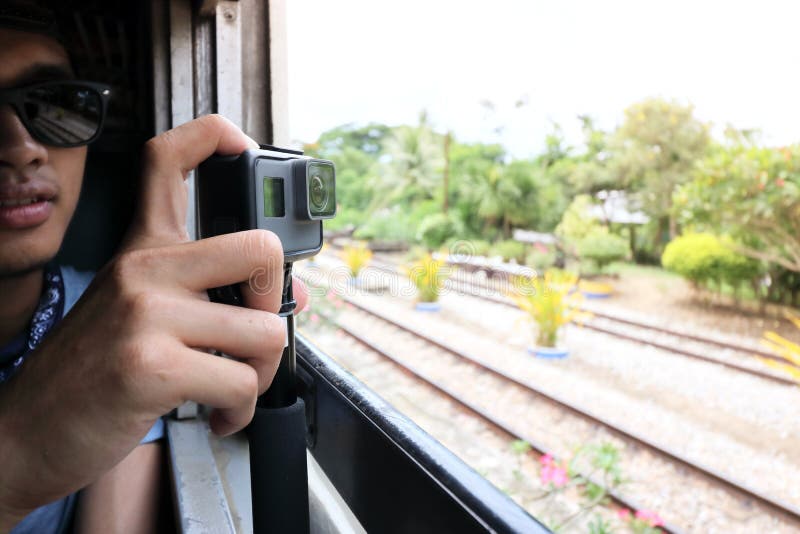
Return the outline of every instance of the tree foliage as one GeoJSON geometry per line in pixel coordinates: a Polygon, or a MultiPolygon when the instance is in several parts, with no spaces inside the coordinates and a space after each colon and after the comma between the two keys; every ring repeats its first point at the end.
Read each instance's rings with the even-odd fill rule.
{"type": "Polygon", "coordinates": [[[384,206],[392,202],[411,202],[434,198],[442,185],[443,144],[428,122],[426,114],[422,113],[416,126],[401,126],[394,128],[384,143],[385,160],[381,167],[380,174],[375,181],[376,205],[384,206]]]}
{"type": "Polygon", "coordinates": [[[693,181],[680,188],[675,195],[676,212],[683,223],[694,228],[733,235],[737,242],[736,249],[749,257],[774,263],[789,271],[800,272],[800,149],[798,145],[776,149],[752,146],[745,143],[737,143],[731,146],[717,145],[709,156],[701,163],[693,181]]]}
{"type": "Polygon", "coordinates": [[[691,179],[696,164],[705,153],[709,143],[708,127],[693,117],[693,106],[656,99],[649,99],[629,107],[625,112],[625,120],[614,135],[611,168],[622,186],[632,194],[651,217],[667,221],[670,237],[677,236],[677,229],[672,214],[672,197],[676,188],[691,179]]]}

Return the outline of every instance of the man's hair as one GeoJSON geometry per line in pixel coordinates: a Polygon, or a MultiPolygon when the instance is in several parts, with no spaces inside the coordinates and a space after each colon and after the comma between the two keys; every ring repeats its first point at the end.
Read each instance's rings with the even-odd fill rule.
{"type": "Polygon", "coordinates": [[[62,40],[59,30],[56,17],[53,11],[45,7],[39,2],[32,0],[13,0],[0,3],[0,28],[8,28],[28,32],[42,34],[53,38],[61,42],[62,40]]]}

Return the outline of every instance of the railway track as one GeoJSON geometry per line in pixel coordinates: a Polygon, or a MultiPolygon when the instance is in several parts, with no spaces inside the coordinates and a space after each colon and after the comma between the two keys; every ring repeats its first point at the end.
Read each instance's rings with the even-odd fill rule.
{"type": "MultiPolygon", "coordinates": [[[[329,317],[325,316],[328,321],[345,334],[354,340],[415,379],[425,384],[453,402],[458,406],[477,417],[509,440],[522,440],[529,444],[537,458],[548,454],[557,457],[555,453],[534,437],[518,430],[493,415],[488,411],[458,393],[453,389],[432,378],[428,377],[424,372],[412,365],[404,362],[402,358],[391,353],[386,349],[371,341],[365,339],[363,335],[329,317]]],[[[608,495],[613,502],[620,507],[632,510],[643,509],[641,505],[629,497],[625,496],[619,492],[609,490],[608,495]]],[[[674,534],[682,534],[683,530],[672,524],[666,523],[661,527],[664,532],[674,534]]],[[[596,484],[602,485],[602,481],[589,477],[585,477],[596,484]]]]}
{"type": "MultiPolygon", "coordinates": [[[[591,424],[604,428],[623,441],[647,450],[673,464],[688,469],[697,476],[755,502],[790,521],[795,525],[800,525],[800,508],[772,497],[722,473],[685,458],[677,452],[643,437],[588,410],[509,374],[504,370],[481,361],[441,340],[408,325],[400,323],[367,306],[348,298],[343,299],[357,310],[438,350],[452,355],[465,365],[471,366],[482,373],[490,375],[501,382],[498,391],[510,385],[538,398],[591,424]]],[[[457,393],[451,388],[428,377],[425,373],[370,339],[370,335],[356,330],[338,321],[333,321],[343,332],[421,380],[509,436],[527,441],[541,454],[547,454],[547,448],[532,437],[524,435],[490,413],[457,393]]],[[[611,495],[620,506],[639,508],[634,502],[621,495],[611,495]]],[[[668,530],[675,532],[680,530],[672,524],[668,530]]]]}
{"type": "MultiPolygon", "coordinates": [[[[582,327],[626,340],[650,346],[685,357],[722,366],[735,371],[748,374],[784,386],[797,386],[793,380],[775,373],[759,369],[733,360],[737,359],[746,362],[755,356],[785,363],[791,363],[780,356],[755,348],[745,350],[733,343],[645,323],[591,309],[582,310],[591,313],[592,319],[581,322],[582,327]],[[707,355],[721,349],[732,352],[732,358],[724,359],[707,355]]],[[[449,279],[445,283],[448,288],[468,296],[511,308],[518,309],[510,299],[494,293],[496,288],[462,279],[449,279]]],[[[403,276],[392,263],[372,260],[370,268],[395,276],[403,276]]]]}

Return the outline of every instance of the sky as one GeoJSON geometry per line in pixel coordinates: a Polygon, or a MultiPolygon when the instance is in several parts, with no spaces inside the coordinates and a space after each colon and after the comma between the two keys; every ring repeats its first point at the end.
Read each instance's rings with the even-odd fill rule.
{"type": "Polygon", "coordinates": [[[558,123],[569,145],[581,143],[579,115],[591,115],[603,129],[612,129],[622,121],[624,108],[647,97],[660,97],[694,105],[697,118],[710,123],[718,136],[728,123],[738,128],[760,129],[764,144],[781,145],[800,141],[800,1],[628,0],[471,1],[435,0],[287,0],[290,136],[295,141],[314,142],[323,131],[347,123],[413,124],[424,109],[438,132],[450,131],[462,142],[501,142],[514,157],[529,157],[542,152],[545,137],[558,123]]]}

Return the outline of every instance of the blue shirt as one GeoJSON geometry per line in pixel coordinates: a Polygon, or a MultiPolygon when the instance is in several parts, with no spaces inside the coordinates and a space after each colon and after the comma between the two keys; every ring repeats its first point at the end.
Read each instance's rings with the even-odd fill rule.
{"type": "MultiPolygon", "coordinates": [[[[70,267],[62,267],[46,274],[46,276],[60,276],[59,284],[50,283],[46,285],[34,318],[42,318],[46,322],[50,314],[55,314],[53,323],[60,319],[59,315],[66,315],[88,286],[93,277],[93,273],[75,271],[70,267]],[[63,295],[54,295],[61,292],[55,289],[63,287],[63,295]]],[[[69,529],[78,494],[76,493],[38,508],[25,517],[11,532],[11,534],[64,534],[69,529]]],[[[0,347],[0,364],[4,359],[13,361],[14,367],[19,366],[24,358],[18,355],[23,353],[27,344],[37,336],[35,330],[30,330],[22,333],[4,347],[0,347]]],[[[164,437],[164,423],[160,418],[140,443],[149,443],[164,437]]],[[[37,321],[33,320],[31,329],[37,328],[37,321]]]]}

